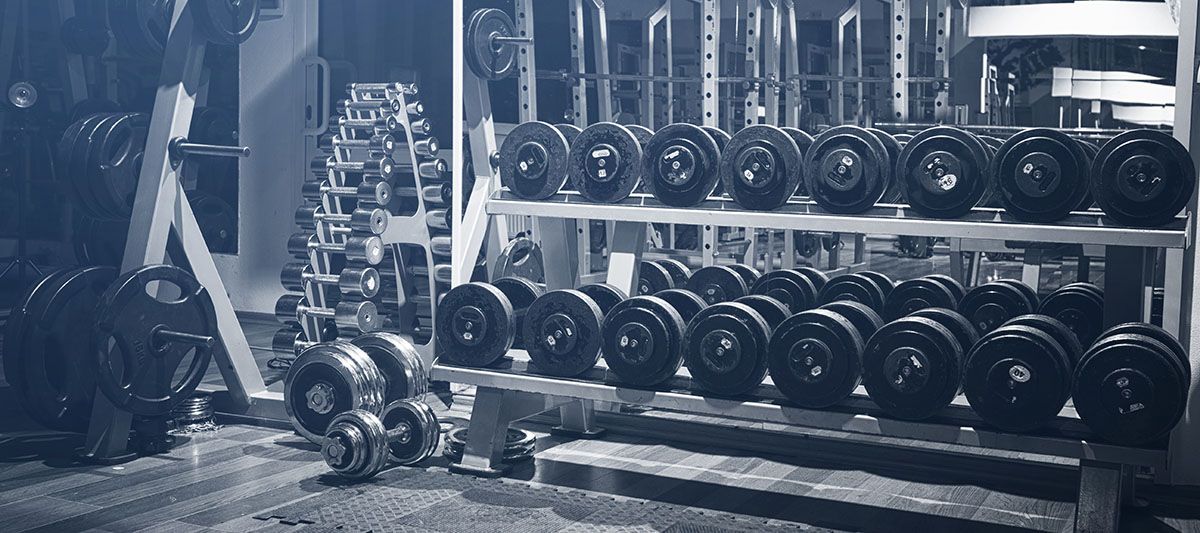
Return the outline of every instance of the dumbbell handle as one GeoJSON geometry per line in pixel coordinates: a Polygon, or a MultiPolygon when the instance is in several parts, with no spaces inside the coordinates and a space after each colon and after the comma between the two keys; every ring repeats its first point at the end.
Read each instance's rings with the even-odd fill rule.
{"type": "Polygon", "coordinates": [[[250,155],[250,147],[215,145],[189,142],[185,137],[177,137],[170,142],[170,150],[174,158],[178,159],[182,159],[187,156],[196,155],[200,155],[224,157],[240,157],[244,158],[250,155]]]}
{"type": "Polygon", "coordinates": [[[341,172],[376,172],[385,177],[390,176],[395,168],[395,164],[390,157],[386,157],[365,161],[337,161],[332,157],[328,157],[324,162],[324,170],[331,170],[341,172]]]}
{"type": "Polygon", "coordinates": [[[334,135],[328,138],[323,147],[327,146],[337,148],[366,148],[390,152],[395,150],[396,142],[395,138],[391,134],[374,135],[370,138],[354,139],[349,139],[343,138],[339,135],[334,135]]]}
{"type": "Polygon", "coordinates": [[[409,95],[414,95],[418,93],[418,86],[414,83],[351,83],[348,88],[353,91],[382,91],[391,90],[409,95]]]}

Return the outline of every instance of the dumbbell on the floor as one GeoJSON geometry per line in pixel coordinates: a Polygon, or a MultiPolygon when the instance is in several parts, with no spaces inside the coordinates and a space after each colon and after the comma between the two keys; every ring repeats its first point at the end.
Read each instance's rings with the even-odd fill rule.
{"type": "Polygon", "coordinates": [[[397,400],[387,405],[379,417],[367,410],[355,409],[338,415],[331,422],[321,447],[322,457],[335,473],[356,481],[368,479],[380,472],[387,465],[389,458],[397,464],[412,465],[431,457],[439,445],[440,429],[436,416],[428,405],[416,400],[397,400]]]}
{"type": "Polygon", "coordinates": [[[381,177],[386,179],[392,176],[396,168],[396,163],[388,155],[365,161],[337,161],[333,156],[328,157],[317,157],[312,161],[311,168],[314,174],[318,176],[323,176],[329,171],[362,173],[381,177]]]}
{"type": "Polygon", "coordinates": [[[382,262],[385,254],[385,248],[379,236],[349,236],[344,243],[321,243],[316,236],[308,233],[296,233],[288,240],[288,252],[299,258],[307,258],[311,252],[341,254],[346,255],[348,259],[364,261],[371,265],[377,265],[382,262]]]}
{"type": "Polygon", "coordinates": [[[377,331],[382,325],[375,303],[371,301],[357,301],[343,300],[339,302],[332,308],[309,306],[304,295],[286,294],[277,299],[275,310],[276,315],[280,320],[302,322],[308,317],[332,319],[339,327],[351,328],[363,332],[377,331]]]}
{"type": "Polygon", "coordinates": [[[378,270],[372,267],[356,268],[346,267],[338,274],[322,274],[314,273],[311,263],[286,263],[281,272],[281,284],[285,289],[295,291],[303,291],[309,282],[324,285],[335,285],[343,293],[367,299],[373,298],[378,294],[381,284],[381,279],[378,270]]]}
{"type": "Polygon", "coordinates": [[[318,138],[319,147],[327,150],[347,148],[365,148],[372,151],[390,154],[396,150],[396,139],[390,134],[382,134],[360,139],[347,139],[343,138],[339,135],[323,135],[318,138]]]}
{"type": "Polygon", "coordinates": [[[342,186],[330,186],[327,180],[309,180],[302,185],[302,196],[307,200],[315,202],[321,202],[324,196],[328,196],[341,199],[355,199],[360,202],[367,202],[379,205],[387,205],[393,194],[393,188],[387,181],[379,180],[364,180],[358,187],[342,186]]]}
{"type": "Polygon", "coordinates": [[[348,227],[352,230],[369,233],[375,235],[382,235],[387,228],[389,216],[386,210],[377,207],[371,208],[358,208],[348,214],[336,214],[326,213],[323,206],[304,205],[299,207],[294,215],[296,224],[304,229],[315,229],[317,224],[337,225],[348,227]]]}

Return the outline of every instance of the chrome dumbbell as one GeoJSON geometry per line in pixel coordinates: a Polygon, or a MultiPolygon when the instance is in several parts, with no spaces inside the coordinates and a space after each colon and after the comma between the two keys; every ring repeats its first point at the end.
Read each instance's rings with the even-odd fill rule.
{"type": "Polygon", "coordinates": [[[380,292],[381,280],[378,270],[372,267],[358,268],[347,267],[337,274],[325,274],[315,273],[311,264],[303,263],[286,263],[281,272],[281,284],[285,289],[293,291],[304,291],[307,284],[316,284],[330,286],[337,286],[340,292],[346,294],[366,299],[374,298],[380,292]]]}
{"type": "Polygon", "coordinates": [[[403,130],[402,124],[393,114],[376,118],[349,118],[342,116],[337,117],[336,123],[340,128],[367,131],[380,131],[390,133],[397,133],[403,130]]]}
{"type": "Polygon", "coordinates": [[[296,224],[303,228],[314,229],[317,224],[340,225],[356,231],[368,232],[374,235],[381,235],[387,230],[389,217],[387,211],[379,207],[355,209],[351,214],[336,214],[326,213],[322,206],[305,205],[298,208],[294,216],[296,224]]]}
{"type": "Polygon", "coordinates": [[[419,118],[410,122],[410,128],[413,134],[423,135],[427,136],[431,134],[433,128],[432,123],[429,118],[419,118]]]}
{"type": "Polygon", "coordinates": [[[413,151],[421,156],[430,157],[435,157],[439,152],[439,144],[436,137],[429,137],[418,140],[413,143],[413,151]]]}
{"type": "Polygon", "coordinates": [[[288,251],[295,256],[306,259],[312,252],[321,253],[345,254],[348,259],[363,261],[371,265],[378,265],[383,259],[385,255],[385,248],[381,238],[377,236],[348,236],[343,243],[323,243],[314,235],[306,233],[295,233],[288,240],[288,251]]]}
{"type": "Polygon", "coordinates": [[[386,155],[366,161],[338,161],[333,157],[316,157],[311,164],[311,171],[318,176],[323,176],[329,171],[362,173],[381,177],[385,179],[391,177],[395,171],[396,163],[386,155]]]}
{"type": "Polygon", "coordinates": [[[382,325],[376,305],[371,301],[357,301],[343,300],[339,302],[332,308],[310,306],[303,295],[291,294],[285,294],[277,300],[275,311],[277,318],[286,322],[302,322],[307,318],[318,318],[331,319],[341,328],[349,328],[364,332],[378,331],[382,325]]]}
{"type": "Polygon", "coordinates": [[[423,161],[418,164],[418,175],[422,178],[427,180],[444,181],[448,179],[447,173],[448,169],[444,160],[438,159],[423,161]]]}
{"type": "Polygon", "coordinates": [[[389,403],[378,417],[366,410],[356,409],[338,415],[331,421],[321,448],[322,456],[333,471],[342,476],[355,480],[369,479],[384,469],[389,460],[402,465],[416,464],[432,456],[440,442],[440,428],[435,414],[425,403],[415,400],[399,400],[389,403]]]}
{"type": "Polygon", "coordinates": [[[302,196],[309,201],[319,202],[326,196],[338,198],[353,198],[360,202],[367,202],[385,206],[390,200],[393,194],[393,188],[387,181],[379,180],[364,180],[358,187],[336,186],[330,186],[327,180],[306,181],[302,186],[302,196]]]}
{"type": "Polygon", "coordinates": [[[395,151],[397,143],[394,137],[390,134],[381,134],[362,139],[345,139],[338,135],[323,135],[318,138],[318,143],[320,148],[328,150],[346,148],[364,148],[376,152],[391,153],[395,151]]]}

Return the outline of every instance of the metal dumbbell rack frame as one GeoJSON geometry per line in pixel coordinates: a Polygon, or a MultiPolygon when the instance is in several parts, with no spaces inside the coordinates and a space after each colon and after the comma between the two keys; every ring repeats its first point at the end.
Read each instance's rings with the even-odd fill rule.
{"type": "MultiPolygon", "coordinates": [[[[387,84],[351,84],[348,89],[351,102],[372,102],[378,106],[347,106],[344,117],[351,120],[379,120],[391,117],[400,123],[404,136],[397,138],[396,150],[386,155],[395,159],[402,155],[406,160],[395,161],[398,169],[393,177],[386,179],[393,187],[393,202],[401,195],[402,189],[415,189],[416,208],[411,215],[389,212],[387,228],[380,237],[389,250],[391,259],[377,265],[382,277],[395,279],[394,292],[386,285],[374,300],[381,300],[386,295],[396,299],[379,302],[381,317],[386,316],[391,323],[384,328],[403,334],[418,350],[428,365],[433,359],[432,327],[433,304],[438,293],[438,282],[449,284],[449,270],[447,260],[435,255],[431,243],[435,233],[427,224],[430,207],[422,192],[425,186],[441,184],[424,179],[419,172],[420,165],[437,159],[420,155],[413,147],[425,136],[413,132],[412,123],[422,115],[408,112],[410,104],[418,104],[416,85],[391,83],[387,84]],[[401,247],[421,250],[426,268],[426,276],[416,276],[405,262],[401,247]],[[429,331],[420,335],[414,329],[418,303],[428,307],[429,331]],[[413,302],[410,297],[418,293],[429,297],[427,302],[413,302]],[[398,113],[382,106],[394,101],[398,102],[398,113]],[[396,176],[412,180],[399,182],[396,176]],[[401,170],[407,165],[411,173],[401,170]]],[[[326,323],[333,319],[310,316],[300,322],[306,343],[333,340],[326,332],[326,323]]],[[[306,282],[304,294],[309,306],[328,307],[334,300],[328,291],[337,291],[338,287],[306,282]]],[[[373,149],[343,144],[332,147],[333,159],[339,163],[368,160],[373,149]]],[[[358,201],[324,194],[319,204],[326,214],[345,215],[353,211],[358,201]]],[[[334,225],[314,219],[315,233],[320,243],[343,244],[348,236],[331,230],[334,225]]],[[[309,250],[308,259],[315,274],[333,274],[331,253],[309,250]]],[[[338,136],[343,140],[366,139],[386,132],[381,129],[369,132],[343,126],[338,128],[338,136]]],[[[347,171],[330,169],[315,179],[327,181],[331,187],[346,187],[347,171]]]]}
{"type": "MultiPolygon", "coordinates": [[[[187,268],[210,294],[215,308],[219,341],[213,348],[213,356],[227,388],[232,408],[246,411],[257,401],[278,398],[267,392],[263,379],[179,179],[179,168],[171,155],[171,144],[175,139],[186,138],[189,130],[208,42],[199,32],[188,0],[176,0],[163,60],[163,66],[152,114],[121,271],[128,272],[144,266],[165,263],[169,239],[176,243],[170,258],[175,265],[187,268]]],[[[119,410],[102,394],[96,394],[89,429],[82,455],[98,461],[115,460],[128,456],[127,444],[133,414],[119,410]]]]}
{"type": "MultiPolygon", "coordinates": [[[[505,431],[511,422],[559,408],[563,430],[582,436],[596,435],[594,402],[642,406],[710,416],[733,424],[783,424],[796,431],[818,433],[832,430],[846,440],[873,444],[886,437],[893,445],[931,451],[930,442],[962,447],[1060,457],[1079,461],[1080,477],[1075,524],[1079,530],[1116,531],[1122,506],[1134,502],[1134,481],[1140,469],[1153,469],[1157,479],[1169,483],[1180,440],[1190,440],[1192,433],[1178,427],[1167,447],[1129,447],[1090,442],[1088,432],[1072,409],[1066,408],[1050,430],[1033,434],[1009,434],[988,429],[959,397],[938,421],[910,422],[879,418],[861,387],[841,410],[810,410],[784,406],[769,379],[755,399],[739,400],[708,398],[690,391],[686,368],[665,389],[654,391],[606,385],[602,366],[577,379],[563,379],[525,373],[527,355],[513,349],[511,362],[484,369],[434,364],[431,379],[476,386],[476,394],[464,456],[455,470],[487,476],[502,475],[505,431]]],[[[615,237],[606,282],[628,291],[633,287],[645,242],[645,223],[748,226],[793,230],[886,234],[939,235],[954,238],[1066,243],[1105,246],[1106,270],[1122,273],[1106,281],[1105,325],[1144,319],[1144,292],[1153,275],[1151,255],[1163,248],[1168,259],[1167,287],[1185,293],[1193,267],[1184,265],[1184,258],[1196,255],[1192,238],[1196,222],[1189,213],[1163,228],[1148,229],[1112,227],[1097,213],[1075,215],[1054,225],[1019,222],[997,209],[979,208],[964,218],[952,220],[922,218],[906,212],[904,208],[882,206],[854,216],[825,214],[809,202],[795,201],[772,212],[745,211],[731,201],[713,199],[691,208],[668,207],[643,194],[616,204],[598,205],[584,202],[575,194],[560,194],[543,201],[526,201],[499,190],[497,180],[486,166],[478,166],[474,193],[464,207],[463,239],[455,239],[455,284],[466,282],[465,257],[475,257],[491,220],[501,221],[507,216],[536,216],[558,230],[586,211],[588,218],[615,221],[615,237]]],[[[476,160],[496,150],[486,83],[468,70],[464,72],[465,111],[476,160]]],[[[541,234],[549,289],[569,287],[577,280],[568,270],[576,250],[567,241],[541,234]]],[[[1192,308],[1184,303],[1181,309],[1167,309],[1166,328],[1186,341],[1192,308]]],[[[716,71],[703,80],[705,124],[715,123],[718,112],[716,71]]],[[[1196,2],[1189,2],[1183,18],[1193,38],[1179,50],[1195,62],[1196,2]]],[[[706,16],[702,20],[703,54],[716,51],[718,24],[706,16]]],[[[718,0],[701,0],[704,15],[719,13],[718,0]]],[[[1177,124],[1189,124],[1190,108],[1183,106],[1177,124]]],[[[1190,84],[1181,84],[1181,97],[1192,98],[1190,84]]],[[[1180,67],[1180,73],[1194,69],[1191,64],[1180,67]]],[[[616,421],[626,415],[604,415],[616,421]]],[[[1191,71],[1179,79],[1193,80],[1191,71]]]]}

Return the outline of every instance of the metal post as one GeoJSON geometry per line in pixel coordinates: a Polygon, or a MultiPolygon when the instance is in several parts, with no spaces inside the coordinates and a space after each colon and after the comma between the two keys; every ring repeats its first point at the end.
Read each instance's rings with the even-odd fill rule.
{"type": "MultiPolygon", "coordinates": [[[[489,230],[493,230],[491,240],[493,247],[500,250],[508,236],[507,224],[503,217],[489,217],[485,211],[486,202],[499,187],[498,180],[490,163],[492,154],[498,151],[492,119],[490,96],[487,81],[479,78],[467,68],[463,74],[464,121],[470,136],[471,154],[475,176],[474,187],[465,206],[460,207],[462,215],[461,222],[452,228],[452,279],[455,286],[469,282],[474,265],[489,230]]],[[[454,190],[461,190],[461,177],[456,177],[454,190]]],[[[460,197],[457,205],[462,206],[460,197]]]]}
{"type": "MultiPolygon", "coordinates": [[[[948,78],[950,74],[950,66],[949,55],[952,11],[947,0],[937,0],[936,8],[935,57],[935,70],[933,74],[948,78]]],[[[944,124],[951,115],[951,111],[949,103],[949,83],[940,81],[935,97],[934,112],[935,121],[944,124]]]]}
{"type": "Polygon", "coordinates": [[[800,73],[799,51],[796,15],[794,0],[784,0],[784,15],[786,23],[784,27],[787,33],[787,37],[783,48],[786,73],[788,80],[786,84],[785,109],[784,124],[790,127],[800,127],[801,101],[800,82],[790,79],[800,73]]]}
{"type": "Polygon", "coordinates": [[[763,10],[771,13],[766,26],[769,32],[762,42],[765,56],[762,62],[762,75],[771,85],[764,87],[765,123],[780,127],[779,108],[779,87],[773,84],[780,81],[781,34],[782,30],[781,11],[780,4],[782,0],[765,0],[771,6],[763,10]]]}
{"type": "MultiPolygon", "coordinates": [[[[608,31],[605,5],[604,0],[591,0],[593,9],[593,25],[594,63],[597,73],[603,76],[610,73],[607,40],[608,31]]],[[[597,107],[600,122],[613,120],[612,106],[613,106],[611,86],[612,81],[606,77],[602,77],[596,80],[597,96],[597,107]]]]}
{"type": "MultiPolygon", "coordinates": [[[[745,20],[745,75],[749,77],[757,77],[761,75],[760,69],[759,54],[761,7],[759,0],[742,0],[741,5],[743,9],[745,20]]],[[[744,115],[743,125],[748,126],[758,123],[757,111],[759,104],[759,92],[760,88],[758,83],[751,83],[746,89],[745,101],[743,109],[744,115]]]]}
{"type": "Polygon", "coordinates": [[[908,89],[907,85],[908,71],[908,0],[891,0],[891,40],[892,52],[891,56],[892,68],[892,98],[894,119],[899,122],[904,122],[908,120],[908,89]]]}
{"type": "MultiPolygon", "coordinates": [[[[702,104],[702,122],[704,126],[718,127],[719,115],[719,55],[720,19],[721,15],[720,0],[701,0],[701,26],[702,104]]],[[[703,266],[710,266],[714,264],[714,255],[716,251],[716,227],[706,224],[701,230],[701,257],[703,266]]]]}
{"type": "MultiPolygon", "coordinates": [[[[518,82],[521,88],[518,93],[519,117],[522,122],[536,121],[538,117],[537,106],[537,88],[535,46],[519,46],[517,58],[518,82]]],[[[519,36],[529,38],[534,38],[534,14],[532,0],[514,0],[515,18],[514,22],[519,36]]]]}

